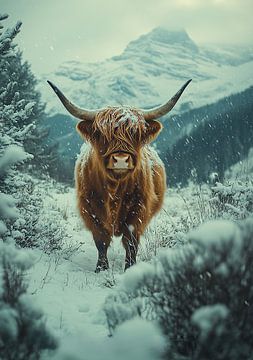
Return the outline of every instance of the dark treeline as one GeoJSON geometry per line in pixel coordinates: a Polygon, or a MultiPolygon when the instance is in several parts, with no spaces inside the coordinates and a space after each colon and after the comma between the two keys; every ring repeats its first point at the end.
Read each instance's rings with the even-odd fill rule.
{"type": "MultiPolygon", "coordinates": [[[[204,107],[199,110],[203,118],[202,122],[187,135],[182,137],[163,154],[163,159],[165,163],[169,184],[172,185],[180,184],[185,185],[191,176],[193,169],[198,182],[207,181],[210,173],[214,171],[218,172],[220,177],[222,178],[226,169],[245,157],[253,143],[253,87],[250,88],[241,93],[227,97],[212,105],[206,106],[206,115],[203,111],[204,107]]],[[[202,118],[198,116],[198,108],[195,111],[195,118],[202,118]]]]}
{"type": "Polygon", "coordinates": [[[176,115],[171,116],[170,113],[167,119],[165,115],[163,122],[163,130],[159,136],[156,141],[156,145],[161,153],[167,152],[168,147],[172,147],[178,140],[184,136],[189,135],[193,129],[198,127],[200,123],[207,122],[213,119],[216,113],[225,114],[229,111],[229,107],[233,106],[232,104],[228,104],[225,108],[223,99],[211,104],[205,105],[198,108],[189,109],[191,105],[190,103],[183,103],[180,108],[180,113],[176,115]]]}
{"type": "Polygon", "coordinates": [[[72,117],[68,115],[60,114],[56,114],[52,116],[47,118],[46,118],[44,122],[44,126],[48,129],[50,129],[49,135],[45,142],[46,146],[51,147],[55,144],[57,144],[57,151],[60,161],[55,165],[54,169],[50,168],[50,175],[58,181],[73,186],[74,184],[74,168],[76,159],[83,141],[78,133],[77,134],[76,127],[77,121],[72,117]]]}

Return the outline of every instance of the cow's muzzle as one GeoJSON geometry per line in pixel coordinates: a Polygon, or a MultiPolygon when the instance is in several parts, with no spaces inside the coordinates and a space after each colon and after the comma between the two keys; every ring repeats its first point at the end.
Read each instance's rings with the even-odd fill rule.
{"type": "Polygon", "coordinates": [[[132,154],[126,152],[120,151],[119,152],[115,152],[110,155],[109,157],[107,169],[118,171],[125,171],[132,170],[134,167],[133,157],[132,154]]]}

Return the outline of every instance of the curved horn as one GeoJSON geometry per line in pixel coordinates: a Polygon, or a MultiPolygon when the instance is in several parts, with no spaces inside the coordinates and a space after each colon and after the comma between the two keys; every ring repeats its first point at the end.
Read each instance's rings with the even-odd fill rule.
{"type": "Polygon", "coordinates": [[[84,120],[88,120],[93,121],[97,112],[98,111],[95,111],[87,110],[79,108],[76,106],[66,98],[64,94],[52,83],[49,81],[47,81],[48,83],[52,88],[66,109],[67,109],[70,114],[77,118],[84,120]]]}
{"type": "Polygon", "coordinates": [[[165,104],[155,108],[148,110],[142,110],[144,117],[146,121],[153,120],[159,118],[167,113],[172,110],[172,109],[175,105],[185,89],[192,80],[191,78],[190,80],[188,80],[176,94],[166,103],[165,104]]]}

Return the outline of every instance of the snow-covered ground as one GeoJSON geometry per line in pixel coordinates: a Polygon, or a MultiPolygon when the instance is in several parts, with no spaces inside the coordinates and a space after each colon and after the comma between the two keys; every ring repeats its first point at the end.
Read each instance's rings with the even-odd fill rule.
{"type": "MultiPolygon", "coordinates": [[[[40,236],[49,243],[40,243],[30,251],[34,264],[25,274],[29,284],[28,293],[31,301],[39,307],[44,313],[47,326],[59,341],[59,350],[53,355],[44,353],[44,359],[54,358],[58,360],[69,359],[96,360],[100,359],[98,351],[90,350],[89,356],[82,356],[82,350],[76,352],[82,357],[66,356],[68,351],[72,352],[79,347],[83,348],[87,346],[94,349],[105,347],[107,352],[105,359],[116,359],[117,350],[122,345],[125,332],[131,335],[134,326],[143,328],[139,323],[129,326],[127,322],[119,326],[117,334],[113,338],[108,336],[110,332],[104,310],[104,305],[110,295],[116,295],[125,277],[123,270],[125,254],[120,238],[114,238],[109,250],[110,270],[96,274],[94,271],[97,259],[97,251],[90,232],[85,229],[77,211],[75,190],[45,181],[34,181],[34,185],[43,195],[44,199],[41,208],[41,218],[37,228],[45,233],[40,236]],[[58,235],[50,227],[52,222],[62,228],[58,235]],[[54,233],[57,242],[54,247],[54,233]],[[53,234],[51,239],[45,234],[53,234]]],[[[201,185],[190,183],[186,188],[168,189],[163,207],[159,214],[155,217],[141,239],[137,262],[152,263],[163,248],[175,248],[179,247],[188,241],[187,233],[208,220],[222,218],[227,220],[242,219],[252,214],[252,201],[253,187],[249,177],[251,173],[251,151],[247,162],[248,166],[244,166],[237,180],[230,180],[231,184],[201,185]]],[[[147,328],[149,339],[155,334],[160,336],[158,329],[149,329],[144,323],[144,328],[147,328]]],[[[138,359],[138,352],[134,353],[132,360],[138,359]]],[[[240,168],[231,169],[233,176],[235,171],[240,168]]],[[[141,359],[147,359],[145,353],[141,359]]],[[[162,341],[159,337],[158,341],[159,345],[162,341]]],[[[151,346],[156,348],[156,342],[151,346]]],[[[143,335],[139,340],[144,341],[143,335]]]]}
{"type": "MultiPolygon", "coordinates": [[[[109,250],[110,270],[96,274],[94,271],[97,259],[97,252],[90,232],[85,229],[78,215],[75,200],[77,199],[73,188],[64,194],[50,192],[50,196],[44,199],[44,210],[50,212],[56,209],[61,213],[66,225],[69,237],[62,240],[62,249],[54,252],[49,255],[42,250],[36,249],[32,250],[34,257],[34,264],[27,275],[29,279],[29,293],[33,301],[38,304],[45,314],[47,323],[63,344],[68,337],[76,338],[82,334],[89,334],[90,339],[101,345],[108,340],[108,330],[103,307],[106,297],[114,292],[123,275],[124,258],[125,254],[120,238],[115,238],[109,250]]],[[[158,252],[160,247],[164,246],[161,235],[171,231],[172,238],[171,246],[178,245],[174,242],[177,237],[181,239],[185,225],[183,220],[189,221],[188,200],[176,191],[169,191],[162,211],[152,222],[145,235],[141,240],[138,262],[150,260],[158,252]]]]}
{"type": "MultiPolygon", "coordinates": [[[[50,213],[56,210],[61,214],[62,220],[66,226],[68,237],[62,240],[61,248],[48,255],[42,250],[37,249],[33,250],[35,260],[34,265],[28,274],[30,281],[29,294],[43,310],[46,315],[48,324],[60,338],[87,332],[94,335],[97,341],[104,341],[108,334],[105,315],[102,309],[106,297],[114,292],[124,273],[123,269],[125,252],[120,239],[115,237],[109,249],[110,270],[96,274],[94,271],[97,259],[97,251],[90,232],[85,229],[79,216],[76,205],[76,198],[74,189],[70,189],[65,193],[59,193],[56,188],[55,194],[51,189],[50,194],[44,201],[44,211],[50,213]]],[[[169,189],[162,210],[152,221],[141,240],[138,258],[138,262],[152,260],[162,247],[177,247],[186,241],[186,233],[190,230],[209,219],[216,218],[216,207],[212,206],[211,193],[210,187],[206,185],[201,187],[191,184],[187,188],[179,189],[169,189]]],[[[231,206],[237,216],[237,208],[231,206]]],[[[232,217],[231,212],[226,218],[232,217]]]]}
{"type": "MultiPolygon", "coordinates": [[[[147,269],[151,269],[165,248],[176,248],[180,251],[184,248],[183,244],[188,243],[189,237],[188,232],[209,220],[220,218],[228,220],[244,219],[252,213],[252,201],[253,187],[251,182],[244,180],[235,182],[231,180],[233,184],[199,185],[191,183],[185,188],[168,189],[163,207],[159,214],[154,218],[142,238],[137,261],[141,266],[135,266],[124,275],[123,269],[125,253],[120,238],[115,238],[109,250],[110,270],[96,274],[94,271],[97,259],[97,251],[91,235],[84,227],[77,211],[75,190],[71,188],[64,188],[58,184],[40,182],[40,189],[45,195],[41,210],[41,217],[45,227],[50,225],[49,219],[63,229],[59,234],[64,234],[61,239],[57,234],[55,246],[51,240],[45,236],[41,235],[49,244],[40,243],[38,247],[33,248],[29,253],[33,259],[34,265],[25,272],[29,284],[28,293],[31,303],[41,309],[45,317],[46,325],[59,341],[59,348],[53,353],[44,352],[42,359],[67,360],[98,360],[102,358],[106,360],[117,359],[148,360],[158,359],[161,352],[164,347],[164,338],[155,323],[151,323],[144,319],[127,317],[120,322],[115,332],[111,338],[111,326],[107,311],[108,299],[115,298],[126,281],[136,283],[138,276],[144,276],[147,269]],[[135,343],[136,347],[129,347],[130,340],[135,343]],[[43,190],[46,185],[47,193],[43,190]]],[[[120,302],[116,307],[116,316],[121,308],[120,302]]],[[[124,312],[129,309],[125,306],[124,312]]]]}
{"type": "MultiPolygon", "coordinates": [[[[75,207],[75,195],[72,189],[68,194],[54,194],[44,201],[49,212],[55,205],[65,217],[67,226],[67,230],[70,235],[68,239],[63,239],[62,250],[53,253],[49,255],[45,254],[42,250],[34,250],[35,261],[34,266],[28,275],[30,279],[30,291],[31,295],[43,309],[47,317],[47,321],[49,325],[60,337],[85,331],[94,332],[97,337],[101,336],[101,338],[106,336],[105,318],[101,310],[104,299],[111,290],[107,283],[113,275],[113,271],[120,273],[121,269],[117,266],[117,272],[114,268],[107,273],[95,274],[94,271],[97,253],[90,233],[84,229],[78,216],[75,207]]],[[[118,247],[114,246],[110,252],[112,264],[114,258],[118,258],[118,247]]],[[[121,257],[123,260],[123,251],[121,257]]],[[[114,245],[118,243],[114,241],[114,245]]]]}

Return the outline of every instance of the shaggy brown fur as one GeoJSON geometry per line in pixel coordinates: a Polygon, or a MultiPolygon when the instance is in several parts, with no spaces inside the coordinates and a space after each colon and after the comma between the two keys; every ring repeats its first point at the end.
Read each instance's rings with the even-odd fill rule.
{"type": "Polygon", "coordinates": [[[91,231],[98,251],[98,259],[96,271],[108,269],[107,251],[113,235],[122,236],[122,241],[126,251],[125,269],[135,263],[139,240],[151,219],[161,208],[166,187],[164,167],[157,154],[147,144],[156,138],[162,127],[160,123],[154,120],[146,123],[141,112],[137,110],[124,107],[112,107],[98,113],[94,122],[83,120],[76,127],[84,138],[91,143],[91,148],[85,159],[81,156],[76,165],[76,184],[79,210],[87,228],[91,231]],[[117,172],[108,168],[108,162],[115,153],[120,154],[130,154],[134,168],[130,170],[117,172]]]}

